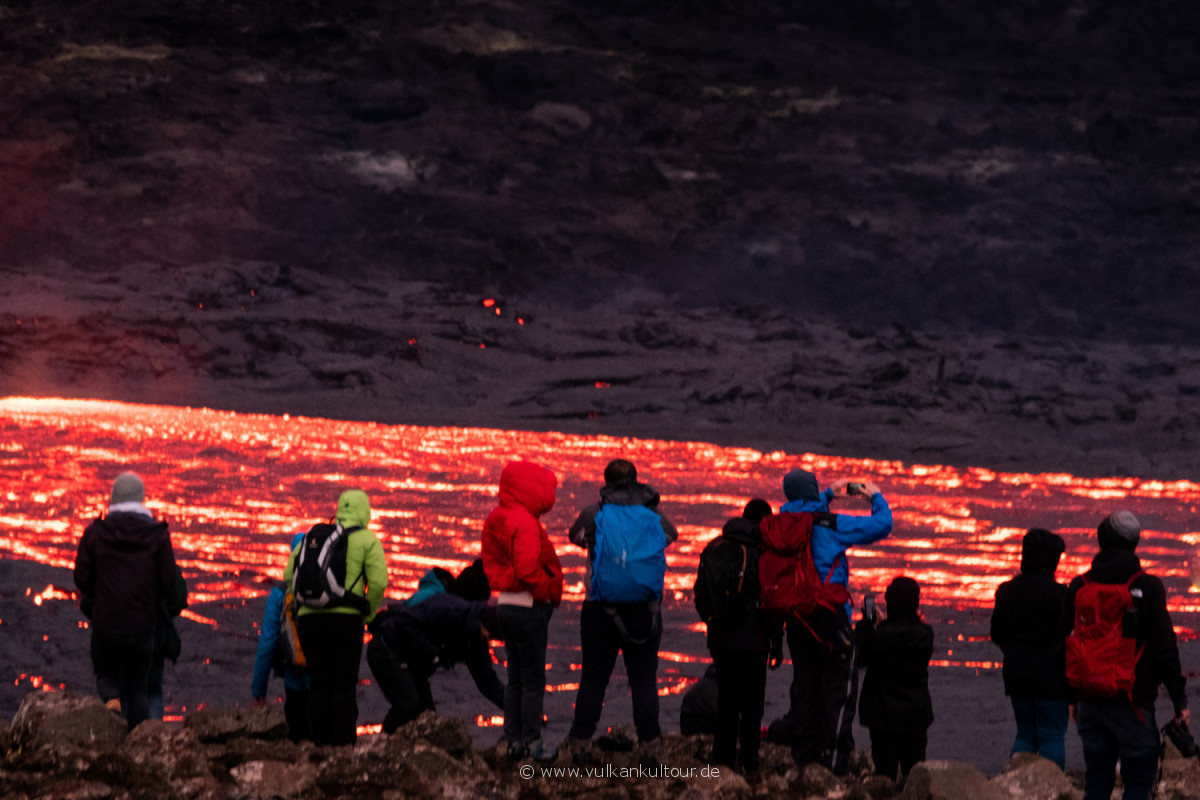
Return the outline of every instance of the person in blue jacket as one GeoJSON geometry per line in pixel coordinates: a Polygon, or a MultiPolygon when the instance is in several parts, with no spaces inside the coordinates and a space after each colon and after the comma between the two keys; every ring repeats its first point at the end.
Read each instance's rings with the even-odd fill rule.
{"type": "MultiPolygon", "coordinates": [[[[847,772],[849,756],[854,746],[852,727],[857,699],[856,640],[851,623],[852,605],[849,600],[836,609],[819,608],[805,618],[792,618],[787,621],[786,636],[793,665],[793,678],[790,690],[791,707],[787,716],[791,720],[793,757],[800,767],[817,762],[842,776],[847,772]]],[[[849,593],[849,563],[846,553],[850,547],[878,542],[892,532],[892,512],[878,485],[871,482],[852,484],[848,479],[839,479],[821,492],[815,473],[797,467],[784,476],[783,489],[788,502],[782,506],[779,513],[812,512],[820,514],[812,529],[811,550],[816,571],[830,583],[842,584],[849,593]],[[859,495],[871,504],[870,516],[829,513],[832,500],[859,495]]]]}
{"type": "MultiPolygon", "coordinates": [[[[255,706],[265,706],[270,674],[276,667],[277,650],[280,645],[280,620],[285,600],[287,586],[282,582],[276,582],[269,594],[261,626],[251,683],[251,696],[255,706]]],[[[283,670],[285,693],[284,711],[289,730],[289,738],[294,742],[313,739],[308,709],[311,686],[308,669],[288,665],[283,670]]],[[[305,535],[302,531],[292,538],[291,550],[295,549],[305,535]]]]}

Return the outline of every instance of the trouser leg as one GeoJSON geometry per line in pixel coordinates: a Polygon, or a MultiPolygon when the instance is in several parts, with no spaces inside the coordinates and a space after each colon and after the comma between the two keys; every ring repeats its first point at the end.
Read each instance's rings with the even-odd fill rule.
{"type": "Polygon", "coordinates": [[[153,657],[151,668],[148,679],[148,692],[149,718],[153,719],[162,720],[165,712],[164,682],[165,668],[165,657],[159,654],[153,657]]]}
{"type": "Polygon", "coordinates": [[[761,740],[761,725],[764,712],[768,652],[764,651],[758,652],[750,651],[743,655],[743,679],[739,698],[741,761],[743,768],[747,770],[757,770],[759,766],[759,752],[761,740]]]}
{"type": "Polygon", "coordinates": [[[618,631],[602,604],[592,601],[585,601],[582,606],[580,620],[581,654],[581,668],[580,684],[576,699],[573,723],[569,735],[571,739],[590,739],[594,734],[602,713],[606,691],[621,645],[618,631]]]}
{"type": "Polygon", "coordinates": [[[742,679],[736,657],[736,651],[720,649],[712,649],[711,654],[716,669],[717,699],[716,726],[713,739],[712,759],[714,763],[730,767],[735,767],[738,732],[739,710],[738,699],[739,683],[742,679]]]}
{"type": "Polygon", "coordinates": [[[1034,696],[1012,696],[1010,699],[1016,725],[1016,734],[1010,754],[1023,753],[1037,753],[1039,749],[1036,702],[1034,696]]]}
{"type": "Polygon", "coordinates": [[[285,687],[284,711],[289,731],[289,739],[293,742],[312,741],[312,730],[309,715],[309,698],[310,692],[285,687]]]}
{"type": "Polygon", "coordinates": [[[872,759],[874,763],[874,772],[896,781],[900,760],[899,744],[895,731],[872,727],[869,731],[872,759]]]}
{"type": "Polygon", "coordinates": [[[1077,708],[1077,730],[1081,740],[1085,764],[1085,779],[1084,800],[1109,800],[1116,780],[1116,765],[1120,754],[1116,737],[1108,728],[1102,709],[1090,701],[1080,701],[1077,708]]]}
{"type": "Polygon", "coordinates": [[[903,731],[898,742],[899,763],[902,777],[906,777],[916,764],[926,760],[928,733],[927,729],[903,731]]]}
{"type": "Polygon", "coordinates": [[[1068,702],[1064,699],[1049,699],[1037,698],[1035,702],[1037,737],[1037,752],[1045,758],[1052,761],[1065,771],[1065,738],[1068,726],[1069,713],[1068,702]]]}
{"type": "Polygon", "coordinates": [[[542,722],[545,687],[545,661],[548,638],[548,627],[553,608],[548,604],[538,604],[530,608],[517,606],[501,605],[498,610],[499,623],[504,640],[507,663],[507,680],[504,698],[504,734],[510,745],[527,745],[540,739],[542,722]]]}
{"type": "Polygon", "coordinates": [[[376,683],[391,706],[384,720],[383,729],[385,733],[392,733],[400,726],[416,718],[424,708],[417,683],[408,667],[397,658],[393,654],[377,637],[367,646],[367,661],[376,683]]]}
{"type": "Polygon", "coordinates": [[[657,676],[658,654],[661,638],[661,623],[655,627],[658,632],[644,643],[623,643],[622,648],[623,658],[631,690],[634,723],[639,741],[645,743],[659,738],[661,734],[659,715],[659,698],[657,692],[657,676]]]}
{"type": "Polygon", "coordinates": [[[315,613],[301,616],[298,623],[302,646],[307,658],[311,680],[310,711],[314,742],[319,745],[347,745],[356,742],[357,710],[357,684],[362,651],[363,625],[361,616],[336,613],[315,613]]]}

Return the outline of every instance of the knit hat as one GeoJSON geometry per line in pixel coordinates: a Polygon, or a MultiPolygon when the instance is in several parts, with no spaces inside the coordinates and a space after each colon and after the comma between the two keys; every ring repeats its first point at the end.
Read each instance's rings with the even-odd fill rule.
{"type": "Polygon", "coordinates": [[[635,483],[637,479],[637,472],[635,467],[630,461],[623,459],[613,459],[606,467],[604,471],[604,477],[606,485],[618,485],[628,483],[635,483]]]}
{"type": "Polygon", "coordinates": [[[804,469],[794,468],[783,478],[783,488],[785,496],[789,501],[804,500],[818,500],[820,496],[819,486],[815,474],[804,469]]]}
{"type": "Polygon", "coordinates": [[[1098,539],[1101,549],[1115,547],[1132,551],[1136,548],[1140,538],[1141,526],[1136,516],[1128,510],[1119,510],[1113,512],[1101,522],[1097,529],[1098,539]]]}
{"type": "Polygon", "coordinates": [[[885,599],[889,620],[916,619],[919,604],[920,590],[919,585],[914,579],[904,576],[900,576],[893,579],[885,591],[885,599]]]}
{"type": "Polygon", "coordinates": [[[749,501],[744,508],[742,514],[743,518],[750,521],[753,525],[757,526],[764,517],[772,515],[773,511],[769,503],[761,498],[756,498],[749,501]]]}
{"type": "Polygon", "coordinates": [[[126,472],[119,475],[113,483],[110,505],[117,505],[123,503],[144,503],[145,497],[144,485],[139,476],[132,472],[126,472]]]}
{"type": "Polygon", "coordinates": [[[469,601],[480,602],[488,600],[491,593],[489,582],[483,568],[482,559],[476,559],[473,563],[464,569],[452,582],[448,588],[449,592],[469,601]]]}

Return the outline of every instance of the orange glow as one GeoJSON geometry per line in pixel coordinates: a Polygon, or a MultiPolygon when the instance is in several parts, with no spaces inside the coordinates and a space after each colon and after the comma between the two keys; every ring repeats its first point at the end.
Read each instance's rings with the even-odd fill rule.
{"type": "Polygon", "coordinates": [[[382,733],[382,724],[369,724],[365,725],[360,725],[356,727],[356,731],[357,735],[369,735],[382,733]]]}
{"type": "MultiPolygon", "coordinates": [[[[1029,527],[1049,527],[1065,537],[1068,548],[1058,572],[1060,581],[1086,570],[1095,551],[1095,526],[1114,506],[1132,509],[1143,522],[1142,565],[1165,581],[1178,636],[1194,639],[1199,628],[1200,530],[1190,529],[1200,503],[1200,483],[1133,478],[1081,478],[1061,473],[1009,474],[983,469],[762,451],[704,443],[449,427],[431,428],[77,400],[0,398],[0,447],[6,454],[0,497],[0,556],[72,568],[79,535],[90,520],[105,512],[112,479],[126,468],[144,477],[150,509],[170,523],[174,548],[193,592],[186,619],[216,627],[206,603],[230,606],[263,595],[283,571],[291,535],[329,517],[340,490],[358,486],[371,496],[372,524],[388,556],[390,599],[407,597],[425,572],[436,565],[457,573],[478,555],[481,523],[496,501],[496,482],[503,465],[513,458],[530,458],[551,467],[560,479],[557,503],[543,518],[565,568],[564,619],[574,619],[584,595],[584,551],[566,542],[566,531],[579,509],[597,499],[605,463],[627,457],[662,495],[662,509],[680,529],[680,540],[669,547],[664,608],[665,631],[674,635],[663,662],[681,667],[706,661],[705,626],[695,616],[691,591],[702,547],[754,496],[779,506],[781,477],[794,465],[816,471],[824,483],[839,477],[876,480],[883,487],[897,522],[890,538],[850,552],[855,606],[868,591],[880,599],[891,579],[903,573],[920,581],[922,610],[937,632],[941,654],[953,644],[956,654],[934,663],[944,668],[995,669],[999,653],[987,639],[987,613],[997,586],[1019,571],[1021,537],[1029,527]]],[[[579,657],[576,640],[555,653],[550,681],[555,691],[575,691],[568,679],[579,657]]],[[[41,608],[78,599],[64,587],[29,586],[24,595],[41,608]]],[[[858,514],[868,509],[860,499],[838,499],[833,511],[858,514]]],[[[667,673],[660,686],[674,692],[687,678],[667,673]]]]}
{"type": "Polygon", "coordinates": [[[496,303],[495,299],[491,298],[487,298],[482,301],[482,305],[486,308],[490,308],[495,307],[496,303]]]}

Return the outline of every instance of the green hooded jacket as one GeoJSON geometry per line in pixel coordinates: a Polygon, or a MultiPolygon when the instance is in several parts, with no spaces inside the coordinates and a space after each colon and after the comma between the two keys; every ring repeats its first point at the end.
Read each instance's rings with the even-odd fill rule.
{"type": "MultiPolygon", "coordinates": [[[[347,557],[345,587],[354,593],[367,598],[371,612],[363,621],[371,622],[383,601],[387,580],[387,569],[386,558],[381,544],[376,535],[367,528],[370,520],[370,508],[368,496],[362,490],[346,490],[339,498],[335,515],[338,522],[346,529],[358,526],[358,530],[352,531],[347,540],[347,557]]],[[[299,616],[315,613],[359,614],[358,610],[348,606],[336,606],[324,609],[301,607],[298,612],[299,616]]],[[[301,541],[292,551],[283,578],[290,586],[301,541]]]]}

